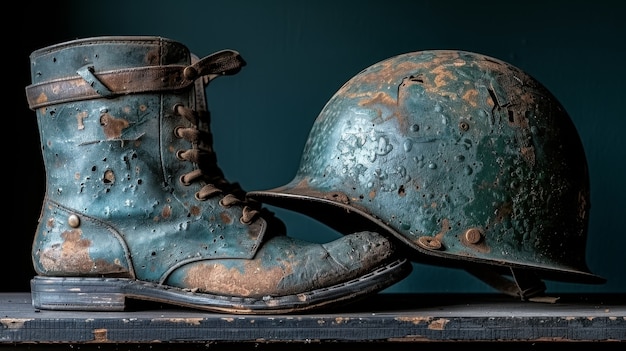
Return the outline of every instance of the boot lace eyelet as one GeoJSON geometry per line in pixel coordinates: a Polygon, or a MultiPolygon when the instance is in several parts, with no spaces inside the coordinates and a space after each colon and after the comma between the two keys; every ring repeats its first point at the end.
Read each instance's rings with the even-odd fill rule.
{"type": "Polygon", "coordinates": [[[185,181],[185,175],[183,175],[179,177],[179,180],[181,184],[185,186],[188,186],[192,183],[185,181]]]}
{"type": "Polygon", "coordinates": [[[179,115],[181,114],[178,112],[178,108],[181,108],[185,106],[181,103],[176,103],[172,108],[174,114],[179,115]]]}
{"type": "Polygon", "coordinates": [[[182,139],[183,137],[181,132],[180,131],[185,127],[181,126],[176,126],[178,127],[175,127],[173,132],[175,137],[182,139]]]}
{"type": "Polygon", "coordinates": [[[186,160],[182,156],[185,151],[183,150],[178,150],[175,155],[176,155],[177,159],[178,159],[182,161],[186,160]]]}

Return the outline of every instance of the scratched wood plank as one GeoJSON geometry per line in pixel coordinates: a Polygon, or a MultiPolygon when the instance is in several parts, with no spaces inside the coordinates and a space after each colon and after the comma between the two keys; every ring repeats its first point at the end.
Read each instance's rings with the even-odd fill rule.
{"type": "Polygon", "coordinates": [[[289,315],[258,315],[254,316],[219,314],[141,302],[131,303],[129,312],[115,312],[38,311],[33,308],[29,293],[0,293],[0,346],[27,346],[33,350],[39,345],[61,347],[65,345],[103,345],[151,345],[150,350],[182,343],[186,345],[222,345],[232,343],[246,343],[258,349],[259,345],[270,345],[277,350],[279,344],[320,345],[338,342],[345,346],[379,343],[404,347],[411,343],[464,342],[497,342],[528,343],[583,342],[617,344],[626,341],[626,295],[610,295],[562,296],[557,303],[522,302],[505,296],[448,294],[432,295],[412,294],[378,294],[360,302],[321,313],[289,315]]]}

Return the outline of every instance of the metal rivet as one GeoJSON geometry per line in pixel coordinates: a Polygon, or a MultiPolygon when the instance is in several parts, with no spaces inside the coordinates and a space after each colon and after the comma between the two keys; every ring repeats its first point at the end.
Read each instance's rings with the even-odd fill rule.
{"type": "Polygon", "coordinates": [[[69,226],[73,228],[77,228],[80,224],[80,218],[76,215],[73,214],[68,217],[68,222],[69,226]]]}
{"type": "Polygon", "coordinates": [[[470,126],[469,125],[466,121],[462,121],[459,123],[459,127],[461,131],[468,131],[470,126]]]}
{"type": "Polygon", "coordinates": [[[471,244],[475,244],[481,241],[482,237],[482,233],[480,229],[476,228],[470,228],[465,232],[464,236],[466,241],[471,244]]]}
{"type": "Polygon", "coordinates": [[[185,78],[191,80],[196,78],[198,73],[196,69],[194,67],[190,66],[184,68],[183,74],[185,78]]]}
{"type": "Polygon", "coordinates": [[[423,237],[419,237],[417,242],[419,246],[426,249],[433,250],[437,250],[442,249],[442,244],[440,240],[436,238],[427,236],[421,236],[423,237]]]}

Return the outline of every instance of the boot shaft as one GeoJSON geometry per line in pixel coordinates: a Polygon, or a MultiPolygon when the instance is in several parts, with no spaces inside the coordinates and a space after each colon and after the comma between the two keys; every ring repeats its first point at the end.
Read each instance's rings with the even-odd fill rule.
{"type": "MultiPolygon", "coordinates": [[[[46,198],[64,204],[70,204],[84,213],[98,217],[133,216],[143,214],[144,219],[154,217],[154,210],[148,210],[160,196],[153,196],[150,192],[172,187],[174,175],[181,171],[175,167],[190,167],[191,163],[175,162],[175,154],[167,149],[182,149],[184,141],[173,137],[174,125],[181,120],[173,116],[172,106],[179,104],[195,106],[194,86],[190,85],[184,89],[159,91],[160,87],[145,79],[138,81],[142,74],[147,72],[146,67],[152,67],[150,77],[163,71],[170,65],[185,67],[191,64],[191,55],[185,47],[166,38],[96,38],[60,44],[34,52],[31,56],[33,84],[30,91],[39,93],[31,105],[40,106],[36,111],[48,184],[46,198]],[[139,86],[143,91],[126,93],[122,82],[131,78],[136,91],[139,86]],[[111,94],[112,89],[121,89],[121,94],[111,94]],[[119,86],[109,89],[104,84],[119,86]]],[[[170,78],[163,74],[166,81],[170,78]]]]}
{"type": "Polygon", "coordinates": [[[147,281],[162,282],[172,268],[196,260],[224,257],[251,258],[259,245],[265,224],[262,219],[247,224],[241,222],[243,206],[227,206],[220,202],[226,194],[216,187],[217,195],[198,199],[196,194],[207,185],[206,180],[225,183],[213,152],[207,118],[182,117],[180,107],[192,108],[204,104],[202,80],[238,71],[242,63],[236,52],[222,51],[201,60],[194,60],[188,49],[180,43],[159,37],[104,37],[73,41],[35,51],[31,56],[33,84],[27,88],[27,97],[37,116],[46,175],[46,192],[40,222],[33,245],[33,259],[36,272],[45,275],[72,275],[83,276],[106,275],[138,277],[147,281]],[[200,174],[202,178],[180,181],[188,174],[200,174]],[[190,132],[195,138],[182,135],[190,132]],[[187,158],[186,153],[198,156],[187,158]]]}

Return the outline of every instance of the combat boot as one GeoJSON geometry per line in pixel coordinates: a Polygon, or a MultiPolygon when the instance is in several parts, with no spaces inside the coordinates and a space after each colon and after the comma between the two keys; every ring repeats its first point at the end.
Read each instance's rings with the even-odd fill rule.
{"type": "Polygon", "coordinates": [[[29,105],[36,112],[46,176],[46,191],[32,249],[32,259],[37,275],[31,280],[32,305],[39,309],[105,311],[125,310],[127,299],[147,300],[217,312],[251,314],[284,313],[303,311],[355,301],[386,288],[407,276],[411,269],[410,262],[396,257],[391,243],[381,235],[367,231],[355,233],[324,244],[308,242],[287,236],[284,224],[259,203],[247,200],[239,184],[227,181],[218,165],[214,149],[204,88],[213,78],[238,73],[246,63],[236,51],[226,49],[197,60],[182,43],[160,37],[99,37],[70,41],[38,50],[31,54],[32,84],[25,89],[29,105]]]}

